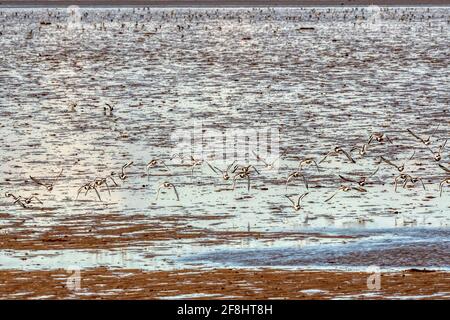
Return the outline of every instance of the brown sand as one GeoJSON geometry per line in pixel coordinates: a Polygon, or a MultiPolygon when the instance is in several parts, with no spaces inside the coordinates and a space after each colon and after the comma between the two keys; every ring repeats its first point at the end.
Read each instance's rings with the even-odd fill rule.
{"type": "Polygon", "coordinates": [[[0,226],[0,249],[27,250],[74,249],[104,249],[147,246],[156,241],[191,239],[202,245],[213,245],[229,243],[246,239],[254,239],[270,241],[276,239],[302,240],[308,238],[328,238],[351,239],[357,236],[333,235],[314,233],[288,232],[225,231],[197,228],[189,226],[189,220],[216,220],[224,217],[209,215],[187,216],[167,216],[151,219],[144,215],[92,214],[71,215],[66,217],[56,217],[50,214],[44,213],[35,215],[35,219],[50,216],[55,219],[55,225],[50,227],[38,227],[31,221],[10,215],[4,214],[4,221],[0,226]]]}
{"type": "Polygon", "coordinates": [[[180,295],[200,294],[200,298],[229,299],[324,299],[341,298],[374,299],[406,298],[414,299],[450,299],[450,273],[438,272],[426,272],[414,270],[382,274],[381,279],[381,287],[379,291],[368,290],[367,283],[368,273],[308,271],[292,271],[267,269],[259,270],[235,270],[229,269],[203,270],[159,271],[147,272],[136,270],[114,270],[99,268],[80,271],[80,291],[72,291],[67,288],[67,279],[70,274],[66,270],[38,271],[31,272],[11,270],[0,271],[0,299],[29,299],[33,298],[50,299],[147,299],[176,298],[180,295]],[[303,290],[323,290],[321,291],[308,291],[303,290]]]}

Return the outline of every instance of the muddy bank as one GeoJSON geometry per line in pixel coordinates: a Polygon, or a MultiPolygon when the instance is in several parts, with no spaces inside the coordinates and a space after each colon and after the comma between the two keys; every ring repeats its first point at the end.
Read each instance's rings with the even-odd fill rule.
{"type": "Polygon", "coordinates": [[[211,246],[232,243],[236,241],[249,240],[273,241],[279,239],[293,240],[316,239],[356,239],[358,235],[329,235],[325,233],[305,232],[271,232],[214,230],[203,228],[196,228],[189,225],[190,220],[216,220],[222,218],[218,216],[195,216],[185,217],[169,216],[154,218],[138,215],[123,216],[114,214],[97,215],[93,214],[76,215],[65,217],[52,217],[54,225],[37,226],[35,221],[46,216],[46,213],[31,219],[9,216],[0,223],[0,249],[19,250],[96,249],[104,249],[151,246],[153,243],[174,240],[191,240],[206,246],[211,246]]]}
{"type": "Polygon", "coordinates": [[[62,270],[28,272],[12,270],[0,271],[0,298],[5,299],[137,299],[162,299],[166,298],[191,299],[211,298],[216,299],[337,299],[353,298],[362,299],[403,299],[450,299],[450,274],[441,272],[425,272],[418,270],[381,274],[381,290],[368,290],[367,283],[368,273],[274,270],[247,270],[217,269],[208,271],[194,270],[145,272],[137,270],[114,270],[99,268],[80,271],[80,289],[76,291],[68,290],[67,279],[73,273],[62,270]]]}

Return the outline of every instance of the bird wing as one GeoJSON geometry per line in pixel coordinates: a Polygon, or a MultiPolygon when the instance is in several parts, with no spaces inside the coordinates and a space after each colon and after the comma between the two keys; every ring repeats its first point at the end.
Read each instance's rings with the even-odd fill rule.
{"type": "Polygon", "coordinates": [[[213,172],[217,174],[217,173],[216,169],[212,166],[210,164],[207,160],[206,162],[208,166],[213,172]]]}
{"type": "Polygon", "coordinates": [[[373,176],[378,172],[380,167],[378,166],[376,170],[371,174],[367,177],[372,177],[373,176]]]}
{"type": "Polygon", "coordinates": [[[302,194],[299,198],[297,202],[297,205],[299,205],[302,200],[305,196],[309,194],[309,192],[305,192],[307,193],[302,194]]]}
{"type": "Polygon", "coordinates": [[[172,186],[176,195],[177,199],[178,202],[179,200],[179,195],[177,190],[175,186],[175,185],[172,184],[172,186]]]}
{"type": "Polygon", "coordinates": [[[352,163],[356,163],[356,162],[350,155],[350,154],[343,149],[341,149],[344,154],[352,163]]]}
{"type": "Polygon", "coordinates": [[[414,137],[422,142],[423,142],[423,139],[416,134],[411,130],[408,128],[407,131],[414,137]]]}
{"type": "Polygon", "coordinates": [[[235,163],[236,161],[235,159],[227,168],[226,172],[228,172],[235,163]]]}
{"type": "Polygon", "coordinates": [[[339,175],[340,178],[345,181],[348,182],[358,183],[358,181],[348,178],[345,177],[341,175],[339,175]]]}
{"type": "Polygon", "coordinates": [[[46,186],[45,184],[35,178],[31,176],[30,175],[30,179],[34,182],[39,185],[46,186]]]}
{"type": "Polygon", "coordinates": [[[334,197],[339,191],[339,190],[335,192],[332,196],[325,200],[325,202],[327,202],[333,198],[334,198],[334,197]]]}
{"type": "Polygon", "coordinates": [[[285,197],[293,204],[291,205],[295,205],[295,203],[289,196],[285,195],[285,197]]]}

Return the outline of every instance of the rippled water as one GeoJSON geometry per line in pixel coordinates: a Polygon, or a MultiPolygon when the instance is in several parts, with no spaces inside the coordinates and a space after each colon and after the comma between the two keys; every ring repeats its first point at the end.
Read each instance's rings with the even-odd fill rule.
{"type": "MultiPolygon", "coordinates": [[[[151,221],[161,221],[163,217],[220,216],[216,219],[190,219],[186,226],[216,231],[303,232],[319,228],[323,230],[367,230],[383,228],[396,228],[383,239],[384,248],[399,247],[403,234],[417,226],[417,241],[404,253],[385,251],[386,260],[361,259],[356,265],[376,263],[389,266],[424,265],[410,257],[403,264],[396,254],[409,255],[416,247],[426,251],[429,228],[448,232],[450,217],[450,189],[445,186],[440,197],[439,184],[448,174],[436,164],[429,149],[405,131],[410,128],[422,136],[433,135],[430,146],[434,151],[449,137],[450,47],[449,26],[450,8],[391,8],[381,10],[381,20],[371,20],[374,14],[350,8],[208,9],[81,8],[73,17],[67,9],[28,9],[0,8],[0,142],[1,150],[0,211],[12,216],[0,219],[5,227],[11,219],[25,220],[24,229],[44,230],[64,224],[64,219],[72,215],[89,213],[126,215],[143,214],[151,221]],[[235,190],[230,190],[233,181],[224,182],[204,164],[195,168],[193,176],[189,166],[169,158],[180,149],[173,134],[193,135],[200,124],[201,130],[228,133],[246,129],[265,132],[270,129],[279,133],[280,149],[285,152],[275,169],[268,171],[247,147],[245,156],[262,174],[252,176],[250,192],[244,182],[239,181],[235,190]],[[303,170],[309,181],[309,191],[299,178],[286,186],[286,177],[298,167],[298,158],[311,157],[318,161],[337,145],[349,150],[366,142],[372,132],[385,132],[394,142],[372,142],[365,157],[352,152],[356,163],[352,164],[342,156],[329,158],[320,165],[320,171],[310,166],[303,170]],[[133,161],[125,181],[116,178],[120,186],[111,188],[111,195],[101,187],[101,203],[93,191],[76,199],[78,188],[92,179],[119,172],[128,161],[133,161]],[[394,179],[399,173],[394,167],[376,162],[381,155],[399,164],[405,163],[405,172],[423,179],[426,190],[419,183],[394,191],[394,179]],[[337,174],[358,179],[378,169],[365,187],[368,192],[341,192],[328,202],[324,202],[344,183],[337,174]],[[23,196],[36,195],[43,203],[24,209],[10,198],[3,197],[6,191],[23,196]],[[57,176],[62,168],[63,174],[51,193],[32,182],[28,176],[44,179],[57,176]],[[169,190],[155,199],[159,184],[166,179],[176,185],[181,201],[169,190]],[[286,196],[306,193],[301,211],[295,212],[286,196]],[[170,169],[154,168],[146,175],[145,166],[152,158],[163,158],[170,169]],[[115,107],[111,114],[103,109],[107,103],[115,107]]],[[[242,242],[234,255],[216,255],[214,246],[205,249],[191,241],[172,240],[148,249],[168,256],[174,261],[170,267],[177,267],[177,258],[211,252],[208,260],[227,264],[256,249],[256,261],[249,255],[244,262],[249,266],[259,266],[269,260],[278,265],[328,265],[331,255],[338,265],[355,265],[344,261],[348,250],[365,250],[363,245],[353,247],[345,243],[332,253],[319,251],[304,261],[303,250],[291,249],[297,243],[280,237],[271,241],[277,249],[266,251],[268,244],[263,241],[242,242]]],[[[50,252],[58,257],[52,262],[44,259],[41,268],[63,266],[78,261],[91,261],[92,254],[82,251],[50,252]]],[[[33,266],[32,260],[19,262],[20,253],[2,248],[2,268],[33,266]]],[[[431,257],[426,266],[448,267],[448,249],[441,243],[435,256],[431,257]]],[[[141,248],[130,248],[132,266],[146,268],[141,248]]],[[[204,152],[204,158],[223,168],[233,160],[221,161],[204,152]]],[[[450,168],[448,145],[442,152],[441,164],[450,168]]]]}

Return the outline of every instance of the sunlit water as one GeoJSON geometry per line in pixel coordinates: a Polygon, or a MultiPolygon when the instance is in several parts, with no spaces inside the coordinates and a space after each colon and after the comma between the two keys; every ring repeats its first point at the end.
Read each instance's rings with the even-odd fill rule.
{"type": "MultiPolygon", "coordinates": [[[[450,189],[444,185],[441,196],[439,184],[448,174],[437,165],[430,150],[405,131],[408,127],[424,137],[432,135],[430,148],[436,151],[449,135],[450,49],[449,8],[390,8],[378,12],[339,8],[301,9],[206,9],[82,8],[70,17],[67,9],[26,9],[4,8],[0,10],[0,81],[1,211],[25,221],[24,228],[49,228],[60,225],[67,215],[90,213],[130,215],[143,214],[152,222],[164,217],[221,216],[217,219],[190,219],[187,223],[190,227],[216,231],[313,232],[350,235],[360,232],[361,239],[352,240],[335,238],[299,241],[282,237],[269,241],[243,240],[238,243],[204,247],[191,240],[174,240],[137,248],[92,251],[78,250],[19,252],[5,248],[1,252],[0,268],[52,268],[76,265],[87,267],[100,265],[152,269],[219,266],[358,267],[375,264],[390,267],[449,267],[450,189]],[[246,129],[262,132],[272,129],[279,133],[281,151],[286,152],[271,171],[254,158],[251,145],[244,155],[261,173],[252,175],[250,192],[244,179],[231,191],[232,181],[224,181],[205,164],[194,169],[169,157],[181,150],[174,135],[196,136],[199,125],[204,131],[228,133],[246,129]],[[309,190],[300,178],[286,185],[286,177],[298,167],[298,158],[311,157],[318,162],[336,145],[348,150],[366,142],[372,132],[385,132],[394,142],[371,142],[366,156],[351,153],[357,163],[352,164],[343,156],[326,158],[318,170],[313,166],[302,169],[309,182],[309,190]],[[120,186],[111,188],[111,195],[102,187],[100,192],[103,202],[98,201],[95,192],[83,193],[75,200],[78,188],[94,178],[120,172],[122,165],[133,160],[125,181],[115,178],[120,186]],[[399,173],[394,167],[376,162],[381,154],[399,165],[405,163],[405,173],[422,178],[426,189],[419,183],[394,191],[394,179],[399,173]],[[327,202],[341,184],[356,185],[341,181],[338,174],[357,179],[378,169],[365,188],[368,192],[339,192],[327,202]],[[33,203],[33,208],[24,210],[10,198],[3,197],[6,191],[23,196],[36,195],[44,204],[33,203]],[[64,173],[51,193],[33,183],[28,177],[50,178],[56,176],[62,168],[64,173]],[[166,180],[176,185],[181,201],[169,190],[155,199],[159,184],[166,180]],[[300,210],[295,212],[285,195],[295,196],[308,191],[300,210]],[[163,158],[171,171],[159,166],[146,175],[145,166],[152,158],[163,158]],[[375,249],[384,253],[382,261],[371,254],[375,249]],[[107,103],[115,107],[111,114],[103,109],[107,103]],[[352,252],[360,253],[360,259],[348,259],[352,252]],[[52,216],[38,214],[33,209],[41,209],[52,216]],[[389,250],[406,246],[405,252],[389,250]],[[148,258],[148,251],[158,258],[148,258]]],[[[205,152],[204,157],[221,168],[232,162],[232,158],[222,161],[205,152]]],[[[442,151],[440,164],[450,168],[448,147],[442,151]]]]}

